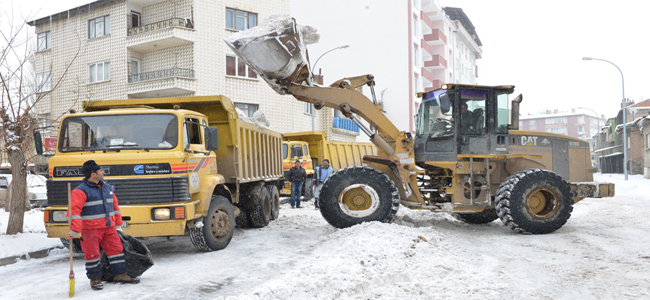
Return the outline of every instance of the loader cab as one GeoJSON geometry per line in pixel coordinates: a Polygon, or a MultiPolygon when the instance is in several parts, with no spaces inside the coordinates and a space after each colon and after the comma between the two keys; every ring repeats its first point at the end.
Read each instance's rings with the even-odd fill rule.
{"type": "Polygon", "coordinates": [[[510,86],[494,87],[467,85],[454,85],[448,84],[437,90],[421,93],[422,101],[417,118],[417,128],[415,142],[416,161],[420,162],[429,161],[457,161],[459,154],[507,154],[507,139],[509,120],[509,104],[508,99],[514,88],[510,86]]]}

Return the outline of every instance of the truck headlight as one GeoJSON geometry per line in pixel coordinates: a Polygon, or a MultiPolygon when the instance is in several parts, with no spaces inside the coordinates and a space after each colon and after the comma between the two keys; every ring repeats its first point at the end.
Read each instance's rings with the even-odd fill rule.
{"type": "Polygon", "coordinates": [[[154,218],[154,219],[159,220],[169,220],[170,218],[171,213],[170,208],[156,208],[158,209],[154,209],[154,214],[153,212],[154,218]]]}
{"type": "Polygon", "coordinates": [[[59,210],[57,211],[53,211],[52,214],[52,221],[55,222],[67,222],[66,211],[63,211],[59,210]]]}

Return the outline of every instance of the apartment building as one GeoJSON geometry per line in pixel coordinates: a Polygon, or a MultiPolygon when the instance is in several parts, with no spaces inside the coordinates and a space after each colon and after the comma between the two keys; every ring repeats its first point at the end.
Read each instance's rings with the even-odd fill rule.
{"type": "MultiPolygon", "coordinates": [[[[326,85],[342,78],[365,74],[375,75],[377,100],[381,102],[388,117],[400,130],[415,132],[415,117],[420,101],[416,93],[439,88],[443,83],[458,83],[475,84],[478,72],[476,60],[482,58],[481,42],[471,21],[461,8],[443,7],[436,0],[416,0],[396,1],[392,0],[358,1],[330,0],[326,1],[292,0],[292,14],[298,22],[316,27],[321,35],[320,42],[310,46],[310,57],[320,59],[314,72],[323,74],[326,85]],[[327,51],[346,45],[350,46],[331,52],[327,51]]],[[[364,94],[372,99],[370,88],[364,87],[364,94]]]]}
{"type": "Polygon", "coordinates": [[[521,130],[540,131],[567,135],[573,137],[588,140],[599,132],[599,126],[605,126],[605,119],[601,117],[600,119],[594,114],[582,109],[572,109],[571,112],[559,112],[558,110],[548,111],[535,115],[530,114],[526,116],[520,116],[519,127],[521,130]]]}
{"type": "MultiPolygon", "coordinates": [[[[234,0],[98,0],[29,22],[34,27],[37,38],[37,51],[35,55],[37,81],[42,92],[51,91],[36,108],[41,115],[54,121],[71,109],[80,109],[83,101],[161,97],[224,95],[233,100],[238,108],[250,115],[262,109],[274,129],[281,132],[312,131],[312,109],[290,96],[277,95],[259,76],[232,53],[223,40],[235,32],[253,27],[272,14],[287,14],[290,10],[290,0],[241,1],[234,0]],[[58,87],[54,88],[64,74],[65,76],[58,87]]],[[[359,135],[358,128],[343,121],[337,122],[340,128],[334,128],[334,116],[330,111],[316,111],[313,129],[325,131],[332,140],[353,140],[359,135]]]]}

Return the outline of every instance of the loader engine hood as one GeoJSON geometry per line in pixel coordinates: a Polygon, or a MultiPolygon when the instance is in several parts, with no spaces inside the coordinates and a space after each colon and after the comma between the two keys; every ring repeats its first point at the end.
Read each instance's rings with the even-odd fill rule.
{"type": "Polygon", "coordinates": [[[306,45],[318,42],[320,36],[313,27],[298,25],[293,17],[286,15],[273,15],[255,27],[234,34],[224,40],[233,51],[252,68],[279,94],[289,94],[286,88],[291,82],[304,82],[308,85],[313,85],[313,77],[309,62],[306,45]]]}

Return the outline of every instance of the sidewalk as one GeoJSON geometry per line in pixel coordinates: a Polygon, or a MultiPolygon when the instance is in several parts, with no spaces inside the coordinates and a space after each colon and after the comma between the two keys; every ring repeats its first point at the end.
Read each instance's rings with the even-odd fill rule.
{"type": "Polygon", "coordinates": [[[24,220],[23,232],[15,235],[5,235],[9,217],[9,213],[0,208],[0,266],[14,263],[20,259],[40,258],[47,256],[50,250],[56,248],[63,247],[59,239],[53,238],[48,238],[45,229],[43,221],[43,211],[33,210],[26,212],[24,220]]]}

